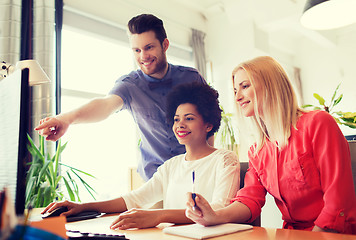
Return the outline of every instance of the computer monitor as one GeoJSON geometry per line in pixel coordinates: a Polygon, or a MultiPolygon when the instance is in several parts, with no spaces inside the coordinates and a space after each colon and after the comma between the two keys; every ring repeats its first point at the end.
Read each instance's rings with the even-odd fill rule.
{"type": "Polygon", "coordinates": [[[4,187],[8,188],[15,205],[16,214],[21,216],[24,212],[25,206],[26,172],[26,163],[29,157],[27,149],[27,135],[30,121],[29,108],[30,101],[29,96],[29,86],[28,81],[29,71],[27,68],[23,70],[17,70],[13,73],[0,81],[0,187],[1,191],[4,187]]]}

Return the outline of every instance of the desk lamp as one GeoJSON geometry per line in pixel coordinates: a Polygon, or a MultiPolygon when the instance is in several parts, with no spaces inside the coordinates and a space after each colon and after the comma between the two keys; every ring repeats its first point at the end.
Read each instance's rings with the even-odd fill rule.
{"type": "Polygon", "coordinates": [[[30,86],[37,85],[44,83],[49,83],[50,81],[48,77],[39,64],[36,60],[31,59],[29,60],[24,60],[17,62],[16,66],[14,66],[4,61],[0,61],[0,81],[15,71],[15,70],[27,68],[29,69],[29,84],[30,86]]]}

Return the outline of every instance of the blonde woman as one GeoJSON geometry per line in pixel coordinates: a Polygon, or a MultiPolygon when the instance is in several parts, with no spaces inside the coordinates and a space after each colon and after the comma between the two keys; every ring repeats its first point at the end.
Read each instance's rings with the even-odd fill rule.
{"type": "Polygon", "coordinates": [[[233,70],[232,77],[239,121],[241,139],[249,139],[252,130],[253,139],[250,146],[242,146],[249,159],[249,168],[245,178],[245,187],[239,191],[230,205],[222,209],[214,211],[203,197],[199,195],[195,198],[198,208],[193,208],[194,204],[190,194],[187,203],[186,216],[194,221],[203,225],[210,225],[229,222],[235,222],[240,223],[251,222],[261,213],[261,209],[265,203],[265,196],[267,192],[273,196],[284,220],[283,228],[316,231],[327,231],[356,234],[356,198],[353,185],[350,156],[348,144],[334,119],[326,111],[304,111],[298,107],[296,97],[286,73],[278,62],[272,58],[267,56],[256,58],[242,63],[233,70]]]}

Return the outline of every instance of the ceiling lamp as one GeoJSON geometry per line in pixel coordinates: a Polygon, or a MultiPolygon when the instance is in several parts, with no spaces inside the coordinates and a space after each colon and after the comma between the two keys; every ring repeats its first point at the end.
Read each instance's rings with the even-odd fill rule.
{"type": "Polygon", "coordinates": [[[300,20],[302,25],[307,28],[315,30],[325,30],[337,28],[345,26],[352,24],[356,22],[356,0],[307,0],[304,9],[303,14],[300,20]]]}

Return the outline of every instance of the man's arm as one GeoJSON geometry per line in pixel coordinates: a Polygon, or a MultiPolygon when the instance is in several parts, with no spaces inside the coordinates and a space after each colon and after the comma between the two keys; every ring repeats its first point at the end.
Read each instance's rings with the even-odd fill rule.
{"type": "Polygon", "coordinates": [[[123,105],[123,99],[116,95],[109,95],[102,98],[96,98],[84,105],[79,108],[65,114],[65,120],[70,124],[85,123],[89,123],[98,122],[103,120],[110,116],[112,113],[121,109],[123,105]]]}
{"type": "Polygon", "coordinates": [[[48,117],[41,120],[39,125],[34,129],[37,131],[43,136],[46,136],[46,140],[56,141],[65,134],[68,128],[71,124],[84,123],[88,123],[97,122],[105,119],[109,116],[114,112],[120,110],[123,106],[123,99],[116,95],[109,95],[102,98],[96,98],[92,100],[86,104],[76,109],[69,112],[60,114],[54,117],[48,117]]]}

